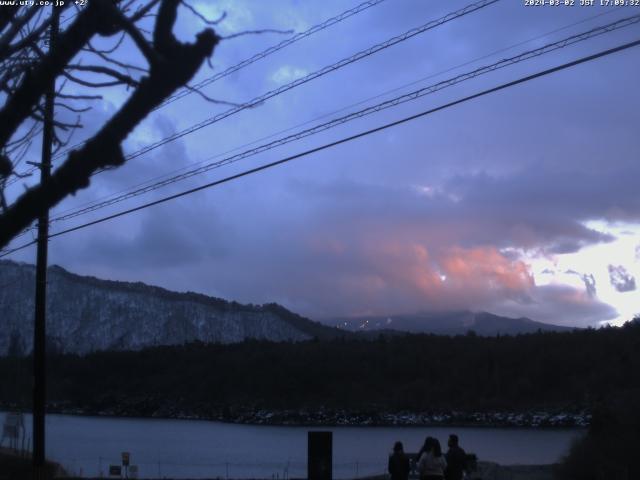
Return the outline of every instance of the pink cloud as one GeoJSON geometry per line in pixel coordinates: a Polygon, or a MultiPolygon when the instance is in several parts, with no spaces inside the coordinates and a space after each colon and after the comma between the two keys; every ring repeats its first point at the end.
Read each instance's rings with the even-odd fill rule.
{"type": "Polygon", "coordinates": [[[401,241],[396,234],[395,239],[384,241],[378,236],[371,236],[354,244],[347,250],[331,248],[332,242],[323,242],[322,254],[332,268],[335,284],[342,293],[350,299],[351,307],[349,313],[366,311],[380,313],[410,313],[421,310],[480,309],[501,299],[526,297],[535,286],[527,265],[521,261],[508,258],[492,246],[466,248],[455,246],[430,250],[428,246],[419,242],[401,241]],[[359,257],[356,266],[339,261],[345,254],[349,258],[359,257]]]}
{"type": "Polygon", "coordinates": [[[534,287],[534,281],[527,265],[523,261],[509,259],[503,255],[494,247],[478,247],[470,249],[465,249],[458,247],[451,247],[445,251],[444,255],[439,261],[442,271],[447,277],[448,282],[458,287],[476,290],[492,290],[522,292],[534,287]]]}

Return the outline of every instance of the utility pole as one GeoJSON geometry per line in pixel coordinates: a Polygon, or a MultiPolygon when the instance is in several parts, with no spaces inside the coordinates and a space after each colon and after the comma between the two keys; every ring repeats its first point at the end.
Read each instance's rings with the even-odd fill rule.
{"type": "MultiPolygon", "coordinates": [[[[45,460],[45,416],[46,382],[46,303],[49,209],[43,205],[38,221],[37,261],[36,268],[35,316],[34,327],[33,364],[34,371],[33,382],[33,480],[42,480],[46,479],[45,460]]],[[[41,185],[45,185],[49,181],[51,166],[52,147],[54,131],[53,119],[54,115],[55,83],[55,77],[48,87],[45,95],[42,150],[42,159],[39,165],[41,172],[41,185]]],[[[49,52],[54,48],[59,28],[59,15],[53,5],[49,41],[49,52]]]]}

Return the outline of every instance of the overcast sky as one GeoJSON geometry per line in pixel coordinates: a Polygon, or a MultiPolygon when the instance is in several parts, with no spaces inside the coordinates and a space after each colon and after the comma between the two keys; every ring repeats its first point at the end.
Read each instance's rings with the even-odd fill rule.
{"type": "MultiPolygon", "coordinates": [[[[248,303],[276,302],[311,318],[471,309],[565,325],[596,325],[602,322],[621,323],[640,311],[640,194],[640,46],[487,96],[263,172],[50,241],[50,261],[77,273],[118,280],[141,281],[180,291],[195,291],[248,303]]],[[[289,133],[621,18],[640,14],[639,7],[526,7],[521,0],[502,0],[290,91],[133,160],[123,168],[96,176],[89,189],[55,207],[53,215],[307,122],[289,133]]],[[[284,49],[205,88],[210,97],[240,103],[466,5],[464,1],[389,0],[284,49]]],[[[640,23],[481,77],[410,102],[96,212],[51,226],[54,232],[423,111],[479,91],[640,37],[640,23]]],[[[210,18],[228,12],[218,30],[222,35],[263,28],[304,30],[357,4],[357,0],[290,1],[282,0],[201,1],[192,4],[210,18]]],[[[230,108],[191,95],[151,114],[126,142],[129,152],[230,108]]],[[[197,82],[289,37],[285,35],[265,34],[222,41],[197,82]]],[[[113,113],[130,92],[115,88],[84,119],[88,135],[113,113]]],[[[176,28],[181,39],[190,39],[204,25],[185,9],[176,28]]],[[[34,263],[35,248],[13,254],[12,259],[34,263]]],[[[126,58],[137,58],[132,48],[126,58]]]]}

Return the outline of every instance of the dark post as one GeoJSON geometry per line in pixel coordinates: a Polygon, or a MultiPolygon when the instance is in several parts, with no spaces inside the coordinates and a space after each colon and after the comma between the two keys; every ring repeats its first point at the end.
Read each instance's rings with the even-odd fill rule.
{"type": "Polygon", "coordinates": [[[308,431],[308,480],[332,480],[332,431],[308,431]]]}
{"type": "MultiPolygon", "coordinates": [[[[41,480],[45,478],[45,416],[46,382],[46,362],[45,358],[46,350],[46,287],[49,211],[44,204],[38,220],[35,308],[33,358],[34,375],[33,380],[33,457],[34,479],[41,480]]],[[[41,169],[41,184],[47,183],[50,176],[53,133],[53,124],[55,89],[55,78],[49,86],[45,96],[41,169]]],[[[52,20],[50,28],[49,51],[53,48],[57,36],[59,24],[59,17],[55,7],[52,7],[52,20]]]]}

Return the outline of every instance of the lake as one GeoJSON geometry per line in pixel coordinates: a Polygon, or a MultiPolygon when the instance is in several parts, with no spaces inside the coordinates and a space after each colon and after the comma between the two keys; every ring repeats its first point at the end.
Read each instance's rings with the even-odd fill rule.
{"type": "MultiPolygon", "coordinates": [[[[458,433],[462,448],[478,455],[479,460],[510,464],[545,464],[554,462],[567,452],[573,440],[585,432],[581,429],[544,429],[468,427],[327,427],[255,426],[193,420],[145,419],[48,415],[46,421],[47,457],[60,463],[71,473],[89,476],[107,475],[109,465],[120,465],[122,451],[130,452],[132,465],[138,465],[140,478],[273,478],[306,477],[307,434],[309,430],[333,430],[334,478],[349,478],[385,473],[388,455],[396,439],[404,442],[406,452],[417,452],[427,434],[438,438],[444,446],[449,433],[458,433]]],[[[31,438],[31,416],[26,416],[26,437],[31,438]]],[[[0,426],[4,421],[5,413],[0,413],[0,426]]]]}

